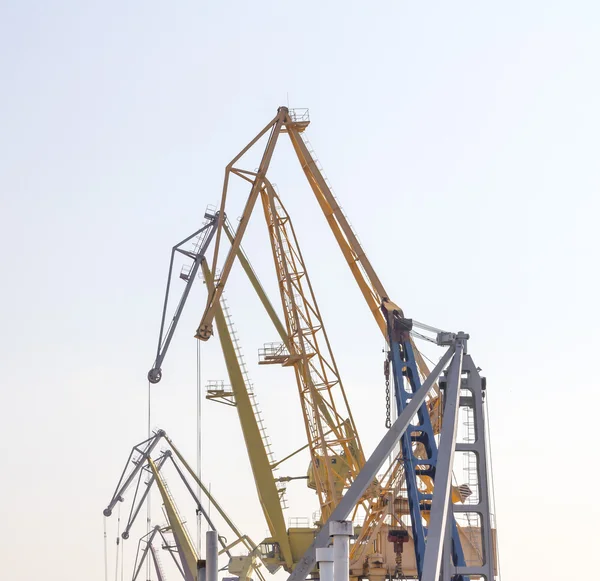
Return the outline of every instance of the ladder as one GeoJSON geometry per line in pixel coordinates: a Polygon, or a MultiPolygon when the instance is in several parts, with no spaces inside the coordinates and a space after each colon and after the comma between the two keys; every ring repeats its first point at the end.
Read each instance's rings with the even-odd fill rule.
{"type": "MultiPolygon", "coordinates": [[[[178,507],[168,485],[165,479],[163,477],[162,482],[165,490],[173,508],[180,522],[186,536],[191,540],[191,536],[185,520],[181,517],[181,512],[178,507]]],[[[190,540],[190,545],[193,546],[193,545],[190,540]]]]}
{"type": "Polygon", "coordinates": [[[330,181],[325,173],[324,169],[316,154],[314,149],[307,137],[305,133],[301,133],[300,135],[315,165],[319,171],[337,204],[349,227],[361,246],[362,244],[346,213],[340,203],[338,197],[337,197],[330,181]]]}
{"type": "MultiPolygon", "coordinates": [[[[262,413],[259,407],[253,387],[253,383],[251,382],[243,353],[241,347],[238,336],[225,296],[221,296],[221,307],[238,363],[246,388],[253,412],[255,416],[262,442],[271,465],[275,465],[275,457],[272,449],[271,440],[267,432],[262,413]]],[[[277,482],[277,487],[281,501],[282,508],[287,508],[287,501],[285,495],[286,487],[284,482],[277,482]]]]}

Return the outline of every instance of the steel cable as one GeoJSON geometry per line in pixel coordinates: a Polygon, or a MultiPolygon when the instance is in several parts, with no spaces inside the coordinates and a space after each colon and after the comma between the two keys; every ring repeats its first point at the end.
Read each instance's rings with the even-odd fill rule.
{"type": "MultiPolygon", "coordinates": [[[[202,435],[201,426],[202,404],[201,364],[201,341],[197,340],[197,345],[197,469],[198,478],[201,482],[202,471],[201,469],[202,455],[202,435]]],[[[200,511],[197,511],[197,546],[198,554],[200,557],[202,544],[202,515],[200,511]]],[[[197,495],[199,500],[201,501],[202,490],[198,484],[197,489],[197,495]]]]}
{"type": "MultiPolygon", "coordinates": [[[[148,439],[150,439],[151,435],[151,384],[149,380],[148,385],[148,397],[147,420],[147,429],[148,439]]],[[[147,496],[147,518],[146,516],[147,524],[147,534],[150,534],[151,530],[151,490],[147,496]]],[[[150,559],[147,559],[146,566],[146,580],[151,581],[151,568],[150,559]]]]}
{"type": "Polygon", "coordinates": [[[121,517],[120,512],[120,503],[118,507],[117,531],[116,544],[115,567],[115,581],[118,581],[119,559],[120,532],[120,521],[121,517]]]}
{"type": "Polygon", "coordinates": [[[104,523],[103,521],[104,527],[104,573],[105,581],[108,581],[108,555],[107,536],[106,517],[104,517],[104,523]]]}
{"type": "Polygon", "coordinates": [[[498,537],[498,527],[496,517],[495,493],[494,478],[494,473],[492,461],[491,443],[490,438],[489,421],[489,416],[487,400],[487,394],[484,395],[484,427],[487,450],[487,456],[489,460],[488,468],[490,483],[490,494],[492,507],[493,511],[494,521],[492,525],[496,532],[495,537],[492,537],[493,543],[493,550],[495,550],[495,557],[497,573],[497,580],[501,581],[501,576],[500,559],[498,537]]]}

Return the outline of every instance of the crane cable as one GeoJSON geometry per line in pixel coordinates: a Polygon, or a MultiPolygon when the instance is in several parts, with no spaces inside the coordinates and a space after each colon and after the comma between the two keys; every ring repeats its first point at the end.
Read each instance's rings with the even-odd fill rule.
{"type": "MultiPolygon", "coordinates": [[[[201,481],[202,471],[201,472],[202,460],[202,437],[201,426],[202,404],[201,364],[201,341],[197,340],[197,363],[196,361],[197,398],[197,469],[196,467],[199,482],[201,481]]],[[[202,515],[200,511],[197,511],[197,546],[198,554],[200,557],[202,545],[202,515]]],[[[197,486],[197,495],[200,502],[202,493],[199,483],[197,486]]]]}
{"type": "Polygon", "coordinates": [[[120,504],[118,510],[117,529],[116,546],[115,569],[115,581],[118,581],[119,559],[120,534],[120,521],[121,517],[120,512],[120,504]]]}
{"type": "MultiPolygon", "coordinates": [[[[147,418],[147,430],[148,438],[152,437],[151,430],[151,383],[152,382],[148,381],[148,395],[147,418]]],[[[147,500],[146,504],[147,510],[147,514],[146,518],[147,522],[147,534],[150,534],[151,526],[151,492],[149,492],[147,496],[147,500]]],[[[150,559],[146,559],[146,580],[151,581],[151,572],[150,559]]]]}
{"type": "Polygon", "coordinates": [[[104,535],[104,575],[105,581],[108,581],[108,556],[107,533],[107,526],[106,524],[107,518],[105,515],[103,518],[104,532],[103,537],[104,535]]]}
{"type": "Polygon", "coordinates": [[[120,543],[121,549],[121,581],[124,581],[124,543],[120,543]]]}
{"type": "MultiPolygon", "coordinates": [[[[494,474],[492,460],[492,450],[490,437],[489,420],[488,399],[486,395],[483,400],[484,412],[484,430],[485,440],[487,447],[488,466],[489,486],[488,494],[490,495],[491,506],[494,518],[490,525],[496,532],[495,536],[492,536],[492,550],[496,554],[491,557],[496,566],[498,581],[501,581],[501,575],[500,558],[498,538],[498,527],[496,517],[496,510],[494,478],[494,474]]],[[[489,535],[493,535],[492,530],[489,535]]]]}

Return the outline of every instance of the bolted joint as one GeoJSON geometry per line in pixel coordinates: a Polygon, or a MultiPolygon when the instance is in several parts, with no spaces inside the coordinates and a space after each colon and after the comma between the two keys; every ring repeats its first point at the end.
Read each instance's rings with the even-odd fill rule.
{"type": "Polygon", "coordinates": [[[213,334],[213,329],[212,324],[204,324],[199,327],[195,336],[198,339],[202,341],[207,341],[213,334]]]}
{"type": "Polygon", "coordinates": [[[442,331],[437,334],[436,339],[436,343],[440,346],[449,346],[457,342],[465,342],[470,338],[469,334],[465,333],[461,331],[457,333],[448,332],[442,331]]]}
{"type": "Polygon", "coordinates": [[[436,343],[440,346],[449,346],[453,344],[457,338],[457,334],[450,332],[439,332],[436,337],[436,343]]]}
{"type": "Polygon", "coordinates": [[[463,349],[465,354],[467,353],[467,342],[470,338],[469,334],[465,333],[461,331],[457,333],[457,344],[462,344],[463,349]]]}
{"type": "Polygon", "coordinates": [[[353,528],[352,521],[344,520],[334,521],[330,522],[329,527],[329,536],[347,536],[349,537],[353,536],[353,528]]]}

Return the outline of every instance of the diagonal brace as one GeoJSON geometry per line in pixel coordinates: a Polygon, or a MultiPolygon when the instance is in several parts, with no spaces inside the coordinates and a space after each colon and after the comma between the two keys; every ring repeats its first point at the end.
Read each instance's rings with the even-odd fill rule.
{"type": "Polygon", "coordinates": [[[346,520],[357,503],[373,480],[395,446],[405,432],[415,414],[425,400],[428,393],[455,351],[455,345],[451,345],[408,404],[385,435],[369,458],[360,472],[316,537],[314,541],[297,564],[288,581],[303,581],[313,568],[316,561],[316,549],[327,547],[329,543],[329,523],[335,521],[346,520]]]}
{"type": "Polygon", "coordinates": [[[439,579],[447,523],[449,516],[450,496],[452,480],[452,471],[456,444],[462,364],[465,343],[459,334],[455,349],[455,354],[450,367],[448,375],[443,412],[442,427],[438,449],[438,457],[430,520],[427,535],[422,576],[422,581],[435,581],[439,579]]]}

